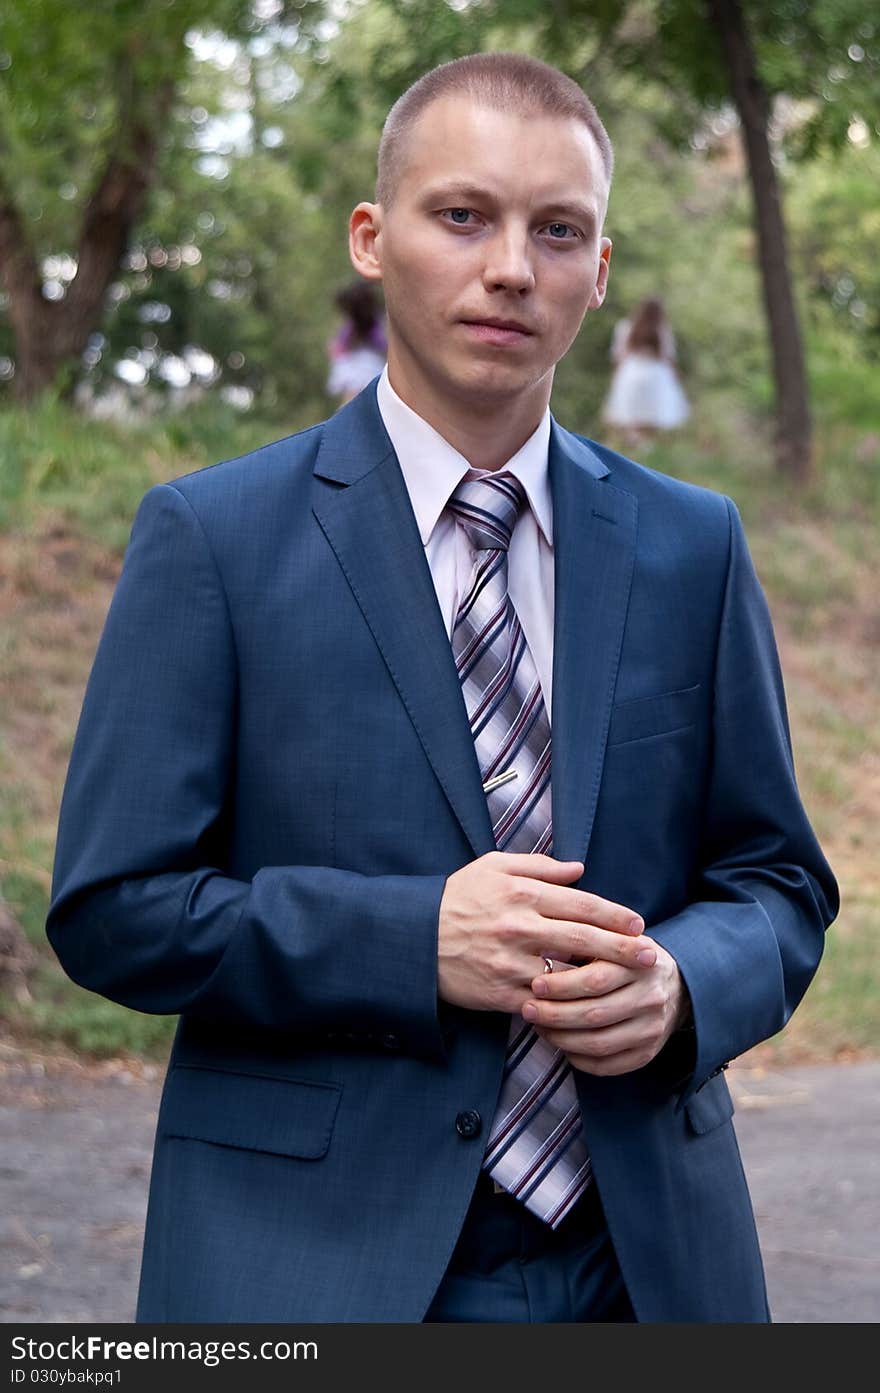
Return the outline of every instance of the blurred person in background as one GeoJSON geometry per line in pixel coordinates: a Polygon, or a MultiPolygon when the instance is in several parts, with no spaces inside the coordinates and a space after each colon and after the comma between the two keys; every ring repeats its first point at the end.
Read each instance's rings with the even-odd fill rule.
{"type": "Polygon", "coordinates": [[[387,343],[382,314],[374,287],[364,280],[358,280],[339,290],[335,298],[336,305],[344,317],[344,321],[328,347],[330,369],[327,381],[327,394],[338,399],[339,405],[343,405],[355,396],[382,371],[386,361],[387,343]]]}
{"type": "Polygon", "coordinates": [[[601,416],[606,424],[620,431],[629,447],[636,448],[651,440],[657,432],[672,430],[684,424],[690,415],[690,408],[675,367],[677,355],[674,335],[659,298],[649,297],[641,303],[631,317],[617,322],[612,339],[611,358],[615,368],[601,416]]]}

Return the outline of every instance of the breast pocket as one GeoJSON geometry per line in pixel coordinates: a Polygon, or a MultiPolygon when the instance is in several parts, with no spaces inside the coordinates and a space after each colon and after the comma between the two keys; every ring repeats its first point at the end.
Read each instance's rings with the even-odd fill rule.
{"type": "Polygon", "coordinates": [[[613,708],[608,741],[609,747],[636,741],[647,740],[686,729],[696,724],[699,712],[701,683],[690,687],[619,703],[613,708]]]}

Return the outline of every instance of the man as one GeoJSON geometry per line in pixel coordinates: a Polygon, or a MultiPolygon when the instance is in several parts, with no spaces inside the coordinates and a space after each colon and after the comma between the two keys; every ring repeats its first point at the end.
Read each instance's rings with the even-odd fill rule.
{"type": "Polygon", "coordinates": [[[547,411],[555,365],[605,294],[611,243],[602,235],[612,151],[593,107],[567,77],[524,57],[479,54],[427,73],[393,108],[383,133],[376,201],[354,209],[349,241],[356,271],[384,287],[390,332],[387,372],[327,424],[150,492],[142,505],[87,694],[63,803],[49,936],[68,972],[82,984],[142,1011],[181,1013],[158,1125],[138,1311],[148,1321],[764,1321],[768,1316],[754,1223],[732,1128],[726,1061],[781,1028],[815,972],[837,890],[798,800],[771,627],[734,508],[725,498],[664,478],[562,429],[547,411]]]}

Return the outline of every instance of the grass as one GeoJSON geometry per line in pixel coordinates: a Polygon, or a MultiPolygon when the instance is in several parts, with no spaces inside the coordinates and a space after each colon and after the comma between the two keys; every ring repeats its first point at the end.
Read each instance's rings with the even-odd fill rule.
{"type": "MultiPolygon", "coordinates": [[[[85,421],[56,402],[35,411],[0,411],[0,864],[0,890],[20,922],[36,957],[30,973],[30,1003],[0,991],[0,1017],[19,1042],[63,1047],[96,1057],[125,1055],[159,1059],[167,1053],[174,1022],[123,1009],[85,992],[66,980],[45,942],[44,930],[58,801],[84,686],[138,500],[150,485],[254,447],[320,418],[319,405],[284,423],[246,420],[213,407],[132,427],[85,421]]],[[[729,493],[740,507],[774,617],[786,680],[799,780],[809,814],[842,886],[843,906],[817,977],[787,1030],[762,1048],[775,1062],[843,1057],[876,1050],[880,1038],[880,970],[872,946],[880,920],[880,874],[872,829],[880,823],[880,715],[877,708],[880,643],[875,564],[880,506],[880,428],[865,408],[874,390],[872,373],[820,362],[816,478],[800,496],[773,474],[767,422],[724,394],[701,401],[697,419],[679,436],[656,444],[646,459],[653,467],[729,493]],[[852,415],[835,409],[837,389],[852,415]]],[[[565,421],[591,435],[591,422],[565,421]]]]}
{"type": "Polygon", "coordinates": [[[762,1047],[762,1055],[768,1063],[784,1063],[794,1059],[803,1062],[852,1057],[876,1053],[878,1044],[878,974],[875,964],[874,936],[880,915],[880,897],[845,903],[840,919],[827,936],[825,953],[821,967],[804,1000],[785,1030],[762,1047]]]}
{"type": "Polygon", "coordinates": [[[293,420],[270,424],[244,417],[222,403],[132,424],[90,421],[56,401],[48,401],[37,411],[12,407],[0,412],[0,532],[14,529],[28,536],[45,531],[47,522],[82,533],[118,552],[126,545],[136,504],[148,487],[226,458],[232,458],[320,419],[320,407],[312,414],[304,407],[293,420]]]}

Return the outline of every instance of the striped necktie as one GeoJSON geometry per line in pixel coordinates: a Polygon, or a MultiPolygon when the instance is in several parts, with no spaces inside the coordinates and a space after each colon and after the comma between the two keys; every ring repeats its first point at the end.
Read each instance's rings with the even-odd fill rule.
{"type": "MultiPolygon", "coordinates": [[[[508,591],[508,546],[525,494],[519,479],[505,474],[461,481],[447,506],[464,528],[475,552],[473,571],[454,620],[452,646],[488,803],[498,850],[551,854],[550,727],[537,670],[508,591]],[[512,770],[517,776],[491,786],[491,781],[512,770]]],[[[495,1181],[554,1229],[569,1212],[592,1179],[572,1070],[563,1053],[539,1038],[532,1027],[516,1016],[512,1018],[502,1086],[483,1165],[495,1181]]]]}

